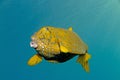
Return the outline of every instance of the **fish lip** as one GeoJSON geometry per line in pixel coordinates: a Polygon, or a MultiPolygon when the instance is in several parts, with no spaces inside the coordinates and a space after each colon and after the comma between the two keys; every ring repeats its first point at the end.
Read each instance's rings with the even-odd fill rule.
{"type": "Polygon", "coordinates": [[[35,48],[39,47],[38,46],[36,42],[35,41],[31,41],[30,43],[30,47],[35,48]]]}

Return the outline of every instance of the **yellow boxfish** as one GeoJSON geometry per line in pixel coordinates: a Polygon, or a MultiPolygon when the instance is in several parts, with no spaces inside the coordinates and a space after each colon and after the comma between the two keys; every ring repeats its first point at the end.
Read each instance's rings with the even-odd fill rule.
{"type": "Polygon", "coordinates": [[[43,58],[49,62],[57,63],[61,63],[66,61],[78,55],[78,57],[77,62],[80,63],[87,73],[88,71],[89,73],[89,66],[88,61],[91,57],[90,53],[89,55],[88,52],[88,47],[76,33],[72,31],[72,27],[71,27],[68,29],[58,28],[50,26],[46,26],[44,27],[43,27],[37,32],[33,35],[32,34],[30,45],[32,47],[36,50],[37,54],[33,55],[30,59],[29,58],[28,65],[33,66],[41,62],[43,58]]]}

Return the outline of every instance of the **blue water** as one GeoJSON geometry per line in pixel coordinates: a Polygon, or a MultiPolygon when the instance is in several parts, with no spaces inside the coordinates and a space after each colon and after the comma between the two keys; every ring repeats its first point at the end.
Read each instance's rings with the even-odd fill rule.
{"type": "Polygon", "coordinates": [[[120,80],[120,0],[0,0],[0,80],[120,80]],[[57,27],[67,28],[72,25],[74,31],[87,43],[89,47],[89,51],[88,51],[92,56],[91,60],[89,61],[90,65],[90,73],[86,73],[82,68],[80,64],[76,63],[77,56],[72,59],[64,63],[60,64],[56,64],[48,63],[47,61],[43,60],[43,62],[33,67],[27,66],[27,62],[30,57],[36,53],[34,49],[33,49],[29,46],[30,38],[32,34],[43,26],[47,26],[45,25],[49,25],[57,27]]]}

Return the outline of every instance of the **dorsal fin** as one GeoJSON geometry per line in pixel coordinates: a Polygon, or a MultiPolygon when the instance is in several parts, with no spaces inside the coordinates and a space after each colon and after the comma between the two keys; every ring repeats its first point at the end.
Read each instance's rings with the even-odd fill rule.
{"type": "Polygon", "coordinates": [[[69,27],[68,30],[71,31],[73,30],[72,27],[69,27]]]}

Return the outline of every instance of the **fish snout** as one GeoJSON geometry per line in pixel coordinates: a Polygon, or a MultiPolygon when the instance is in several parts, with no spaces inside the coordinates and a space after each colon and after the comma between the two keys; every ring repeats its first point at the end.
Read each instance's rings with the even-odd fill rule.
{"type": "Polygon", "coordinates": [[[38,46],[36,42],[32,41],[30,43],[30,47],[35,48],[39,47],[38,46]]]}

